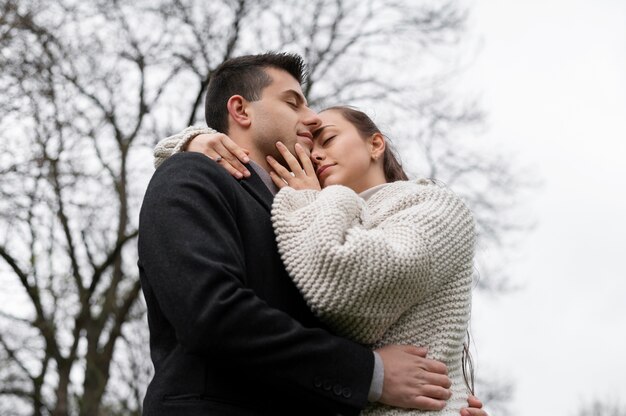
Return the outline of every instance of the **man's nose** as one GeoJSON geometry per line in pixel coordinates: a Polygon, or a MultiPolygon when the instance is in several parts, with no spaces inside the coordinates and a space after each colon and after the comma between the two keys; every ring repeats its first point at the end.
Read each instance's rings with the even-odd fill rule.
{"type": "Polygon", "coordinates": [[[307,113],[303,122],[308,127],[310,131],[313,131],[319,128],[322,124],[322,122],[317,113],[313,110],[309,108],[307,108],[307,113]]]}

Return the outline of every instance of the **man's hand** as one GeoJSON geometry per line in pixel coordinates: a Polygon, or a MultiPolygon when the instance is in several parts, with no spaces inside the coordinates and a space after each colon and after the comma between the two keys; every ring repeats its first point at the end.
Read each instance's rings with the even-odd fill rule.
{"type": "MultiPolygon", "coordinates": [[[[440,410],[444,408],[451,395],[450,388],[451,382],[447,375],[447,367],[441,362],[426,358],[427,349],[404,345],[389,345],[376,350],[383,362],[384,370],[383,392],[379,401],[390,406],[405,408],[413,408],[421,410],[440,410]]],[[[471,416],[482,415],[479,413],[470,413],[471,416]]]]}
{"type": "Polygon", "coordinates": [[[474,396],[469,396],[468,399],[469,408],[461,409],[461,416],[488,416],[488,414],[482,409],[483,405],[479,399],[474,396]]]}
{"type": "Polygon", "coordinates": [[[201,134],[193,138],[186,146],[185,151],[202,153],[217,162],[233,176],[239,179],[250,176],[250,173],[242,163],[249,163],[248,151],[240,147],[226,135],[221,133],[215,133],[213,134],[201,134]]]}

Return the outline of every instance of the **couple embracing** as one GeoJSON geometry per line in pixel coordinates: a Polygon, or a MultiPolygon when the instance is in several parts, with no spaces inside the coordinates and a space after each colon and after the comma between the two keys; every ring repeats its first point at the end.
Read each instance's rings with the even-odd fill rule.
{"type": "Polygon", "coordinates": [[[157,169],[147,189],[140,216],[139,241],[139,271],[148,311],[151,355],[155,371],[144,401],[144,415],[213,415],[236,416],[277,415],[445,415],[486,416],[480,402],[472,396],[462,365],[470,308],[475,225],[471,213],[454,192],[427,181],[409,181],[382,133],[367,115],[349,107],[333,107],[317,114],[309,108],[301,88],[305,64],[298,55],[270,53],[229,59],[214,71],[206,95],[206,122],[212,129],[190,128],[159,143],[155,151],[157,169]]]}

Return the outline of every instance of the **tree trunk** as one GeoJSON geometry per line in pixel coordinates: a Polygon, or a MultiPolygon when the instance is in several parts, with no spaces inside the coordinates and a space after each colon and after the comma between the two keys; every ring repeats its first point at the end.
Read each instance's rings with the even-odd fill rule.
{"type": "Polygon", "coordinates": [[[105,390],[108,378],[109,364],[100,365],[98,362],[101,358],[97,356],[88,357],[86,365],[85,375],[84,390],[80,405],[79,416],[97,416],[100,410],[102,398],[105,390]]]}
{"type": "Polygon", "coordinates": [[[98,337],[99,331],[94,328],[88,329],[87,341],[88,339],[87,353],[85,359],[86,363],[85,376],[83,387],[83,393],[81,401],[79,404],[79,416],[97,416],[100,410],[102,399],[109,377],[110,364],[112,357],[102,353],[98,349],[98,337]]]}
{"type": "Polygon", "coordinates": [[[68,389],[70,381],[70,377],[71,363],[65,361],[57,362],[58,368],[59,380],[56,392],[56,397],[57,399],[55,407],[52,413],[52,416],[69,416],[69,393],[68,389]]]}

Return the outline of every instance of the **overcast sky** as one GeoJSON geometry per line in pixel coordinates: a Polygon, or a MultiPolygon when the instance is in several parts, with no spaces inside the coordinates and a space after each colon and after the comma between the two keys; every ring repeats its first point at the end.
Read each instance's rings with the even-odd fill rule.
{"type": "Polygon", "coordinates": [[[538,227],[524,242],[512,270],[516,280],[524,285],[521,291],[497,298],[477,296],[474,305],[473,324],[478,370],[498,372],[516,382],[515,416],[573,416],[580,404],[595,398],[618,400],[626,407],[626,267],[626,24],[626,0],[540,0],[471,0],[471,31],[482,39],[483,45],[466,78],[469,85],[482,91],[484,105],[489,115],[489,135],[501,146],[512,149],[520,163],[534,168],[543,181],[543,187],[529,203],[529,214],[537,219],[538,227]]]}

